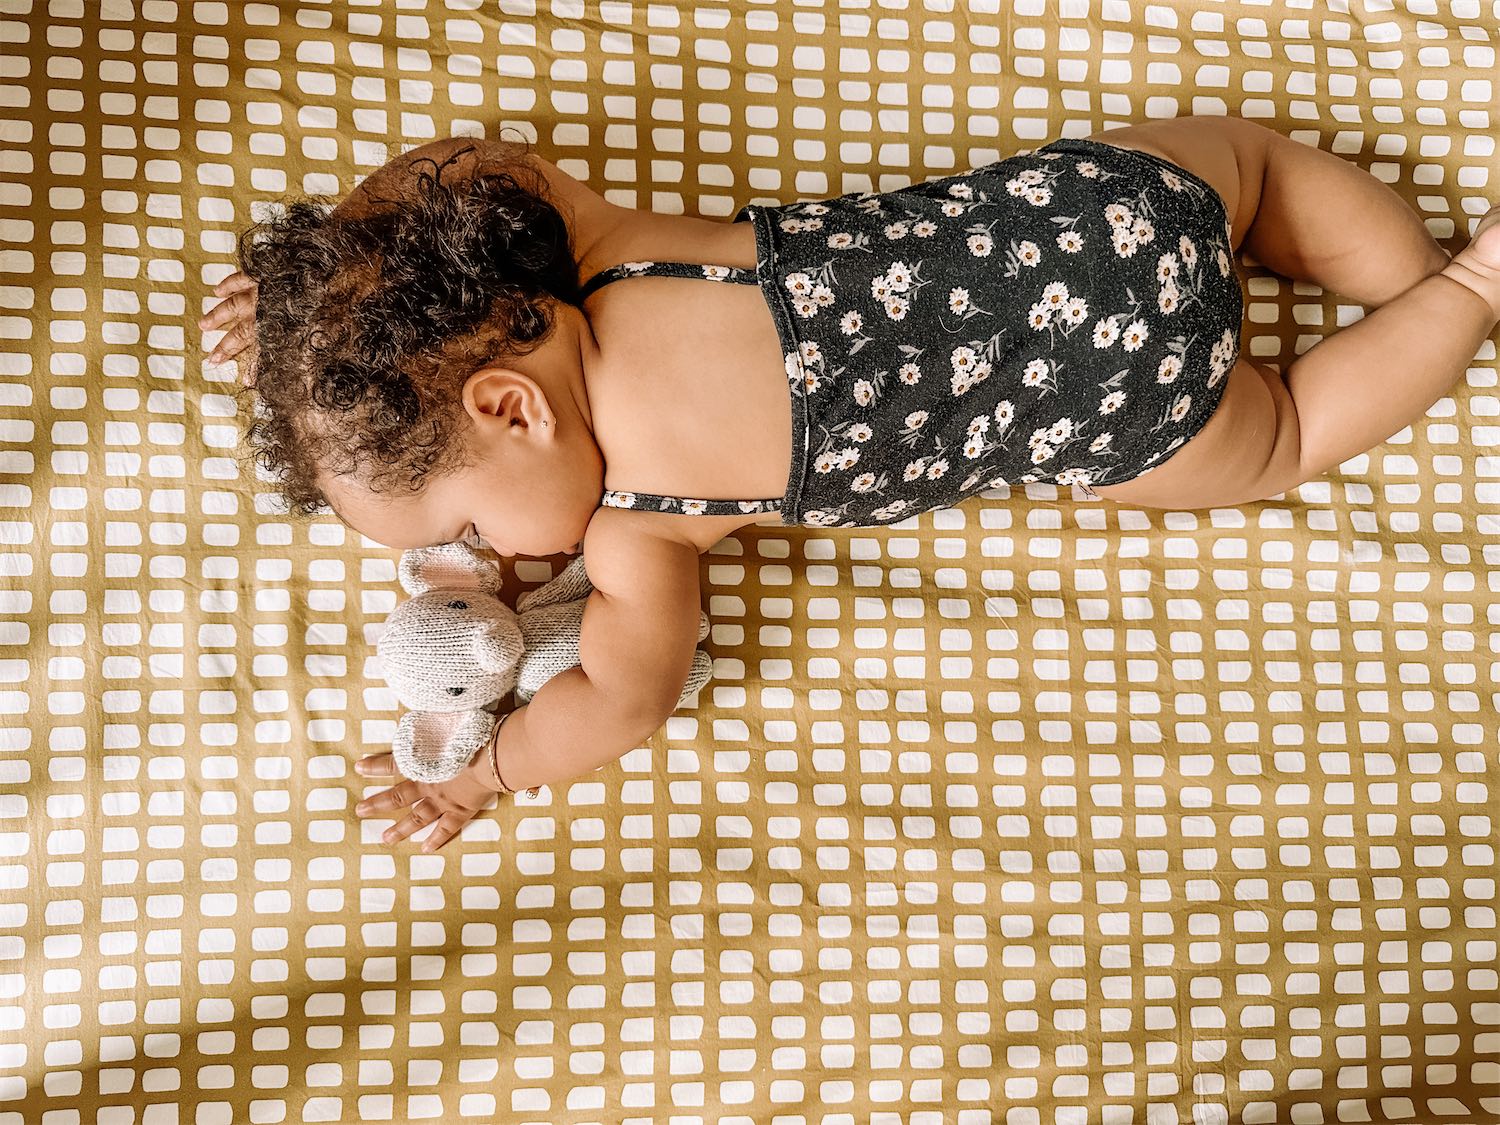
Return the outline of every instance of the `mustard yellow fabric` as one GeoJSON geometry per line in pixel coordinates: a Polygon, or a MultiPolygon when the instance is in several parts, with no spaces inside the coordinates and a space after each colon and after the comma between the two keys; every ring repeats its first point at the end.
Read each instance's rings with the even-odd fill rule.
{"type": "MultiPolygon", "coordinates": [[[[1039,1125],[1500,1121],[1500,1000],[1496,972],[1497,614],[1500,478],[1494,341],[1428,415],[1324,479],[1244,508],[1181,513],[1123,507],[1045,486],[997,492],[881,532],[746,529],[701,559],[716,678],[649,743],[589,778],[486,813],[436,856],[379,842],[388,821],[358,821],[354,759],[386,748],[400,712],[372,665],[379,627],[399,596],[393,550],[351,537],[332,515],[305,525],[275,512],[266,482],[240,470],[230,366],[206,366],[197,321],[259,208],[288,194],[342,194],[400,148],[454,133],[517,136],[621,205],[727,220],[742,203],[804,200],[956,173],[1059,136],[1185,114],[1247,116],[1355,162],[1391,185],[1451,250],[1496,193],[1495,17],[1488,1],[1294,4],[1017,0],[958,3],[267,3],[11,0],[0,3],[0,495],[4,495],[0,923],[0,1124],[355,1121],[1039,1125]]],[[[1250,267],[1244,347],[1280,368],[1361,310],[1250,267]]],[[[545,582],[550,561],[520,560],[506,594],[545,582]]],[[[1370,371],[1371,394],[1401,371],[1370,371]]]]}

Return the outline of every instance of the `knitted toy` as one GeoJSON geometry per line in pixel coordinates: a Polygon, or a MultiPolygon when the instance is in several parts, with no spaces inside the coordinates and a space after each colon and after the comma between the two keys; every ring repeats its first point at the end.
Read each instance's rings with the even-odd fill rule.
{"type": "MultiPolygon", "coordinates": [[[[547,584],[519,597],[515,611],[499,599],[503,580],[499,568],[462,542],[403,551],[398,568],[398,580],[411,597],[391,611],[376,647],[386,680],[408,712],[401,719],[391,746],[394,760],[404,778],[436,783],[456,777],[493,736],[500,700],[513,689],[518,703],[527,703],[550,678],[579,664],[582,618],[591,590],[581,554],[547,584]]],[[[686,702],[711,676],[710,654],[698,648],[678,704],[686,702]]],[[[708,618],[700,612],[698,641],[709,635],[708,618]]],[[[526,791],[534,798],[540,787],[526,791]]]]}

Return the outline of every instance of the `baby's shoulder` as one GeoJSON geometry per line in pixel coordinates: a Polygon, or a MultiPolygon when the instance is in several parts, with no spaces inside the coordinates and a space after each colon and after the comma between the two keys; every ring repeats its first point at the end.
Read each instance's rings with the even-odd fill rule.
{"type": "Polygon", "coordinates": [[[654,592],[664,592],[669,585],[686,584],[697,586],[699,549],[695,543],[672,533],[671,528],[660,526],[672,522],[664,516],[657,522],[653,513],[601,506],[593,515],[585,531],[582,552],[591,584],[609,596],[646,599],[654,592]]]}
{"type": "Polygon", "coordinates": [[[739,528],[764,520],[764,514],[730,515],[690,515],[679,513],[609,507],[601,505],[592,516],[585,534],[584,549],[588,549],[588,533],[604,521],[598,542],[617,541],[623,546],[634,536],[652,536],[689,547],[700,556],[739,528]]]}

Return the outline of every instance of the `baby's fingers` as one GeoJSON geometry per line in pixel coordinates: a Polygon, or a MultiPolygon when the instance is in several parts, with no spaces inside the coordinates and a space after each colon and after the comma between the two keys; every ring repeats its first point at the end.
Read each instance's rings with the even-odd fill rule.
{"type": "Polygon", "coordinates": [[[256,290],[248,294],[239,293],[225,298],[198,319],[198,329],[212,329],[228,321],[236,321],[246,317],[255,317],[255,297],[261,290],[256,290]]]}
{"type": "Polygon", "coordinates": [[[241,271],[236,271],[227,276],[214,286],[213,291],[217,294],[222,296],[240,291],[247,288],[253,289],[258,285],[255,281],[241,271]]]}
{"type": "Polygon", "coordinates": [[[432,830],[422,845],[422,852],[434,852],[458,835],[463,825],[472,816],[449,812],[440,817],[432,826],[432,830]]]}
{"type": "Polygon", "coordinates": [[[356,772],[362,776],[395,776],[398,772],[395,766],[393,753],[387,752],[379,754],[371,755],[356,761],[354,768],[356,772]]]}
{"type": "Polygon", "coordinates": [[[254,338],[255,327],[252,322],[240,321],[232,326],[207,357],[209,361],[214,363],[225,362],[237,355],[250,345],[254,338]]]}
{"type": "Polygon", "coordinates": [[[222,364],[241,356],[238,372],[240,382],[249,387],[257,386],[257,375],[255,358],[257,354],[253,327],[242,324],[232,329],[206,357],[206,362],[213,364],[222,364]]]}

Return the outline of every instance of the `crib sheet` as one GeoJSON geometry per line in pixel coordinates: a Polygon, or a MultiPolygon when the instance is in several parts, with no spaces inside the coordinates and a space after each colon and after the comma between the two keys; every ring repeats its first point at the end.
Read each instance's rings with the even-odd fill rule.
{"type": "MultiPolygon", "coordinates": [[[[355,1121],[1039,1125],[1500,1121],[1495,825],[1500,466],[1494,340],[1429,415],[1321,480],[1243,508],[1173,513],[1116,505],[1052,486],[996,491],[886,531],[746,528],[700,560],[715,678],[649,742],[591,777],[485,813],[435,856],[379,841],[387,821],[359,821],[353,760],[386,747],[400,712],[373,663],[381,622],[397,601],[396,552],[351,534],[331,515],[305,524],[275,511],[268,483],[238,467],[233,365],[207,365],[196,322],[232,264],[236,234],[284,194],[341,194],[401,148],[450,134],[515,135],[619,204],[726,221],[746,202],[790,202],[952,174],[1060,136],[1185,114],[1247,116],[1360,164],[1392,186],[1451,250],[1495,194],[1495,12],[1479,0],[1364,2],[569,3],[385,0],[301,4],[0,0],[0,470],[3,827],[0,852],[0,1125],[355,1121]]],[[[1280,368],[1362,310],[1315,288],[1247,266],[1247,354],[1280,368]]],[[[519,560],[507,595],[545,582],[551,562],[519,560]]]]}

